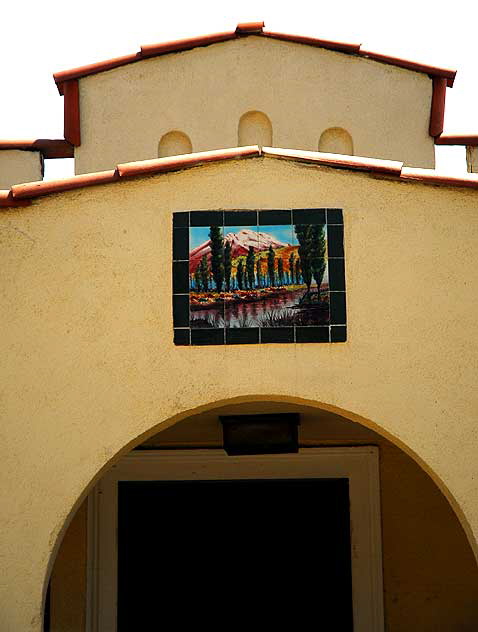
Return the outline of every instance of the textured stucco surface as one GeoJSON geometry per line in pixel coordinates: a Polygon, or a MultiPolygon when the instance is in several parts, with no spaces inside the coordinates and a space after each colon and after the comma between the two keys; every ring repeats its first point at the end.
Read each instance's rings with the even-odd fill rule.
{"type": "Polygon", "coordinates": [[[22,183],[42,180],[41,156],[40,152],[16,150],[0,150],[0,189],[9,189],[12,185],[22,183]]]}
{"type": "Polygon", "coordinates": [[[167,423],[227,400],[244,401],[257,399],[308,403],[336,410],[392,438],[420,460],[452,502],[475,549],[478,535],[476,384],[478,325],[476,317],[478,292],[476,243],[478,238],[477,192],[384,180],[357,173],[306,166],[267,158],[254,158],[50,196],[26,207],[0,212],[1,357],[2,517],[0,600],[0,628],[6,631],[41,630],[41,597],[47,568],[66,520],[95,477],[118,454],[167,423]],[[281,345],[175,348],[172,342],[171,289],[171,212],[185,209],[313,207],[344,207],[345,218],[346,270],[348,301],[348,343],[328,345],[281,345]]]}
{"type": "Polygon", "coordinates": [[[50,620],[51,632],[85,632],[86,616],[86,589],[87,567],[87,505],[86,500],[76,513],[67,530],[56,558],[51,577],[50,620]]]}
{"type": "Polygon", "coordinates": [[[110,169],[120,162],[156,158],[158,141],[167,132],[178,129],[189,136],[194,152],[238,146],[238,124],[241,116],[250,111],[264,112],[271,121],[274,146],[317,151],[320,137],[324,130],[334,127],[344,128],[352,135],[355,155],[404,161],[407,165],[432,168],[434,164],[434,143],[428,132],[433,82],[427,75],[345,54],[293,43],[270,40],[254,36],[146,60],[80,79],[81,146],[75,149],[75,170],[79,173],[110,169]]]}

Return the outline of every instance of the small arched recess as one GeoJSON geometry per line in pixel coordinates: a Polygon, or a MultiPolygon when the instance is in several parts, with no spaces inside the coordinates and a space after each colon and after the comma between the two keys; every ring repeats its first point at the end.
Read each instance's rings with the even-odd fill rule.
{"type": "Polygon", "coordinates": [[[244,146],[255,145],[272,147],[272,125],[270,120],[267,115],[259,111],[250,111],[241,116],[238,127],[238,146],[244,146]]]}
{"type": "Polygon", "coordinates": [[[319,142],[318,149],[321,152],[349,155],[354,155],[354,152],[352,136],[344,129],[339,127],[333,127],[327,129],[321,134],[319,142]]]}
{"type": "Polygon", "coordinates": [[[159,141],[158,150],[158,156],[163,157],[187,154],[192,152],[192,144],[190,138],[184,133],[177,130],[173,130],[163,135],[159,141]]]}

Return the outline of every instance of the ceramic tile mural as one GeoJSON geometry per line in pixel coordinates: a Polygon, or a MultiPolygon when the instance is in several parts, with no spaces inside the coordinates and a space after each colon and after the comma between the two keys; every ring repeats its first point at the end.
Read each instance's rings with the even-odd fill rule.
{"type": "Polygon", "coordinates": [[[343,238],[343,218],[341,209],[289,209],[287,210],[187,211],[173,213],[173,316],[175,345],[329,342],[346,342],[345,275],[343,238]]]}

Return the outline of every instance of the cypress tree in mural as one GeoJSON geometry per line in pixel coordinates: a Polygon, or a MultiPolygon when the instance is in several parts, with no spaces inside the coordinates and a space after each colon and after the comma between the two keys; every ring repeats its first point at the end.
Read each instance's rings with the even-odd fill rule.
{"type": "Polygon", "coordinates": [[[250,245],[249,250],[246,259],[246,270],[248,285],[250,289],[254,289],[255,273],[255,265],[254,248],[250,245]]]}
{"type": "Polygon", "coordinates": [[[194,287],[196,291],[201,291],[201,280],[200,265],[198,264],[194,273],[194,287]]]}
{"type": "Polygon", "coordinates": [[[219,226],[211,226],[209,231],[211,254],[211,265],[212,273],[217,292],[221,292],[224,280],[224,257],[222,233],[222,228],[219,226]]]}
{"type": "Polygon", "coordinates": [[[310,294],[310,288],[312,280],[311,250],[312,248],[312,232],[313,226],[309,225],[295,225],[295,232],[299,243],[299,247],[298,251],[300,260],[300,267],[303,280],[307,287],[306,295],[310,294]]]}
{"type": "Polygon", "coordinates": [[[289,258],[289,273],[290,281],[291,285],[296,283],[295,278],[295,254],[293,250],[289,258]]]}
{"type": "Polygon", "coordinates": [[[261,288],[262,286],[262,271],[260,254],[259,256],[256,263],[256,271],[257,287],[261,288]]]}
{"type": "Polygon", "coordinates": [[[301,282],[301,263],[300,258],[297,258],[295,265],[295,280],[296,284],[300,284],[301,282]]]}
{"type": "Polygon", "coordinates": [[[320,298],[320,288],[324,275],[326,264],[325,256],[326,248],[326,244],[324,230],[324,225],[315,225],[311,227],[311,251],[310,255],[312,274],[317,284],[318,297],[320,298]]]}
{"type": "Polygon", "coordinates": [[[241,258],[238,263],[236,276],[238,288],[241,290],[243,289],[244,273],[243,263],[241,258]]]}
{"type": "Polygon", "coordinates": [[[207,259],[207,255],[203,255],[199,264],[200,276],[203,292],[207,292],[209,288],[209,269],[207,259]]]}
{"type": "Polygon", "coordinates": [[[230,290],[231,284],[231,274],[232,266],[231,255],[231,251],[232,247],[230,242],[226,241],[224,249],[224,269],[225,287],[227,292],[231,291],[230,290]]]}
{"type": "Polygon", "coordinates": [[[284,280],[284,276],[283,259],[280,257],[278,260],[278,277],[279,285],[283,285],[284,280]]]}
{"type": "Polygon", "coordinates": [[[270,288],[275,285],[275,254],[271,244],[269,248],[267,259],[268,272],[270,288]]]}

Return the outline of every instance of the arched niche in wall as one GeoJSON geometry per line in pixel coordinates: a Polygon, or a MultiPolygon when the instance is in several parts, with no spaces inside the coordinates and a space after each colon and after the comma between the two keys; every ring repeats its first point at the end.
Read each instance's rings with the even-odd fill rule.
{"type": "Polygon", "coordinates": [[[351,136],[345,129],[338,127],[327,128],[321,135],[319,141],[318,150],[321,152],[349,155],[354,155],[353,141],[351,136]]]}
{"type": "Polygon", "coordinates": [[[256,145],[263,146],[272,146],[272,125],[267,115],[259,111],[250,111],[241,116],[238,127],[238,146],[256,145]]]}
{"type": "Polygon", "coordinates": [[[175,130],[167,133],[162,136],[159,142],[158,149],[158,156],[163,157],[187,154],[192,152],[192,144],[190,138],[185,133],[175,130]]]}

